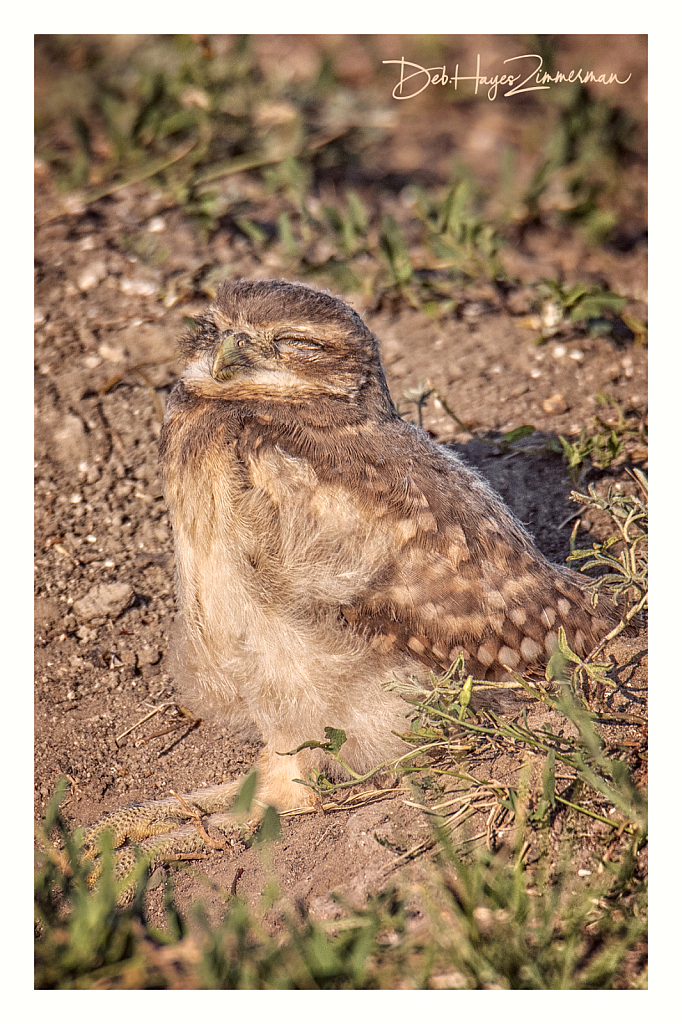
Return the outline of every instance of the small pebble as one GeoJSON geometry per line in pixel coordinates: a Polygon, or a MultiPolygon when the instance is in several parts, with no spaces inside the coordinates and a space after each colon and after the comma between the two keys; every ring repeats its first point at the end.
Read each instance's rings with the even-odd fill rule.
{"type": "Polygon", "coordinates": [[[557,393],[542,402],[542,409],[547,414],[565,413],[568,407],[564,395],[557,393]]]}
{"type": "Polygon", "coordinates": [[[132,296],[153,296],[157,294],[158,290],[157,285],[150,281],[138,277],[136,278],[123,278],[120,283],[120,289],[124,294],[132,296]]]}
{"type": "Polygon", "coordinates": [[[562,312],[560,307],[557,303],[550,301],[544,305],[542,313],[542,322],[545,329],[551,330],[559,326],[562,320],[562,312]]]}
{"type": "Polygon", "coordinates": [[[74,602],[72,611],[81,622],[85,622],[101,618],[114,618],[121,614],[132,601],[134,596],[133,588],[128,583],[114,583],[110,584],[99,584],[92,587],[84,597],[74,602]]]}
{"type": "Polygon", "coordinates": [[[149,647],[145,647],[137,651],[137,663],[138,667],[142,667],[144,665],[155,665],[161,660],[161,653],[159,650],[149,647]]]}
{"type": "Polygon", "coordinates": [[[98,355],[102,358],[114,363],[120,364],[125,362],[125,355],[124,350],[120,347],[112,346],[103,341],[98,348],[98,355]]]}
{"type": "Polygon", "coordinates": [[[78,288],[82,291],[86,292],[95,287],[107,276],[107,271],[104,262],[100,260],[89,264],[80,274],[77,279],[78,288]]]}

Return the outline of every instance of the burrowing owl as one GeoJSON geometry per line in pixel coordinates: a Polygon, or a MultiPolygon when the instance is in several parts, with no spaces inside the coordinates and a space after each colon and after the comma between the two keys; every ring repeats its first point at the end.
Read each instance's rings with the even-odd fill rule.
{"type": "Polygon", "coordinates": [[[469,671],[481,679],[509,679],[509,669],[533,670],[547,662],[562,624],[574,649],[583,654],[608,627],[609,610],[592,608],[577,574],[549,563],[498,496],[450,451],[400,418],[390,398],[380,360],[378,341],[351,307],[332,295],[280,280],[240,280],[221,287],[215,304],[182,344],[187,367],[171,396],[161,438],[160,461],[174,529],[179,607],[178,675],[194,707],[225,722],[255,721],[265,741],[261,798],[285,808],[304,799],[297,760],[278,756],[310,738],[323,737],[325,725],[346,730],[346,757],[359,771],[397,751],[405,704],[381,684],[424,667],[444,670],[464,651],[469,671]]]}
{"type": "MultiPolygon", "coordinates": [[[[380,361],[378,341],[350,306],[329,294],[280,280],[240,280],[223,285],[213,305],[183,342],[184,371],[170,398],[161,437],[160,463],[174,530],[179,613],[175,673],[191,707],[224,723],[256,722],[264,739],[258,799],[282,810],[308,803],[310,790],[293,781],[306,777],[314,752],[282,757],[308,739],[323,739],[326,726],[346,731],[345,759],[358,772],[401,752],[407,705],[386,683],[390,680],[447,668],[462,651],[473,676],[489,680],[509,679],[509,670],[536,671],[546,663],[562,625],[574,650],[584,654],[611,625],[613,608],[592,608],[577,573],[549,563],[498,496],[448,449],[400,418],[391,400],[380,361]]],[[[192,794],[190,802],[207,813],[228,805],[238,785],[192,794]]],[[[141,833],[119,817],[118,838],[141,833]]]]}

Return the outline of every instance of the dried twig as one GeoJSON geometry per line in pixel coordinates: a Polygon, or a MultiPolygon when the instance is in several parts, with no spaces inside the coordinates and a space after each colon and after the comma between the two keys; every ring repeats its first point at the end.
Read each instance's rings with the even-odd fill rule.
{"type": "Polygon", "coordinates": [[[191,730],[198,727],[203,722],[199,717],[188,721],[181,721],[155,733],[147,735],[136,742],[136,746],[138,747],[146,743],[153,738],[158,738],[181,730],[185,728],[191,730]]]}
{"type": "Polygon", "coordinates": [[[156,707],[141,719],[122,733],[114,738],[117,743],[158,713],[167,708],[175,705],[175,701],[170,701],[156,707]]]}
{"type": "Polygon", "coordinates": [[[237,870],[230,888],[230,894],[235,897],[237,893],[237,884],[244,872],[244,869],[240,867],[237,870]]]}

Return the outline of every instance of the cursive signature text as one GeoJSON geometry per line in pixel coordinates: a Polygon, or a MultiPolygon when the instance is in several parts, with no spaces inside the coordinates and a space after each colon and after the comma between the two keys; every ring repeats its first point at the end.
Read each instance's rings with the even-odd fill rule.
{"type": "Polygon", "coordinates": [[[531,62],[525,66],[514,64],[514,70],[519,69],[519,74],[514,74],[513,70],[501,75],[487,75],[481,73],[481,55],[477,54],[476,74],[472,75],[460,74],[460,65],[456,63],[454,75],[450,75],[445,66],[425,68],[402,57],[398,60],[383,60],[384,64],[400,64],[400,77],[392,92],[393,99],[404,100],[413,98],[432,85],[453,85],[456,90],[461,82],[474,82],[474,94],[478,94],[479,90],[487,89],[488,100],[495,100],[500,87],[510,87],[502,95],[507,97],[527,92],[546,90],[555,84],[576,82],[586,83],[625,85],[632,75],[621,81],[615,73],[602,73],[598,75],[591,71],[573,69],[567,73],[559,71],[552,73],[543,70],[543,57],[537,54],[518,55],[505,60],[504,64],[524,61],[531,62]]]}

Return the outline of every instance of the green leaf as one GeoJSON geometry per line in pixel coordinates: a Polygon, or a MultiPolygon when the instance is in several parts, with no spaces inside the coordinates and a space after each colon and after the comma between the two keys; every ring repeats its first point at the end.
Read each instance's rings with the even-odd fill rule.
{"type": "Polygon", "coordinates": [[[266,808],[256,833],[253,837],[253,845],[259,845],[278,840],[281,834],[280,817],[275,808],[269,805],[266,808]]]}
{"type": "Polygon", "coordinates": [[[548,662],[545,673],[545,678],[548,682],[555,681],[565,681],[566,677],[566,668],[567,660],[564,656],[558,646],[553,652],[548,662]]]}
{"type": "Polygon", "coordinates": [[[530,435],[535,432],[535,426],[526,424],[513,429],[504,435],[502,439],[503,443],[508,444],[522,438],[530,435]]]}
{"type": "Polygon", "coordinates": [[[562,446],[564,454],[568,462],[568,466],[569,470],[573,469],[580,465],[584,460],[585,456],[589,453],[589,444],[585,444],[584,431],[583,431],[580,438],[576,444],[571,444],[563,435],[559,435],[559,440],[562,446]]]}
{"type": "Polygon", "coordinates": [[[369,226],[369,216],[367,211],[358,194],[353,190],[349,190],[347,194],[347,201],[348,209],[353,228],[361,235],[365,235],[369,226]]]}
{"type": "Polygon", "coordinates": [[[543,772],[542,780],[543,788],[543,799],[547,801],[552,810],[555,806],[555,750],[551,748],[548,753],[543,772]]]}
{"type": "Polygon", "coordinates": [[[547,681],[565,681],[568,677],[566,670],[568,663],[572,662],[581,665],[581,660],[570,648],[567,642],[566,633],[562,626],[558,628],[558,643],[550,658],[546,668],[545,677],[547,681]]]}
{"type": "Polygon", "coordinates": [[[253,241],[257,243],[264,243],[267,239],[267,234],[261,227],[246,217],[236,217],[235,222],[242,232],[253,241]]]}
{"type": "Polygon", "coordinates": [[[585,296],[571,309],[570,318],[572,322],[584,319],[601,318],[604,312],[612,312],[617,315],[621,312],[627,302],[626,298],[611,292],[604,291],[585,296]]]}
{"type": "Polygon", "coordinates": [[[333,206],[323,205],[321,211],[330,226],[335,230],[339,232],[343,231],[343,221],[341,215],[337,209],[333,206]]]}
{"type": "Polygon", "coordinates": [[[473,683],[473,676],[469,675],[463,685],[458,698],[460,709],[459,717],[461,721],[466,716],[466,710],[469,706],[472,693],[473,683]]]}
{"type": "Polygon", "coordinates": [[[577,301],[589,292],[589,287],[582,283],[578,283],[570,289],[564,298],[564,307],[567,309],[575,305],[577,301]]]}
{"type": "Polygon", "coordinates": [[[289,215],[286,211],[282,211],[278,218],[278,233],[287,254],[294,257],[298,252],[299,247],[294,234],[293,229],[289,215]]]}
{"type": "Polygon", "coordinates": [[[565,631],[563,627],[559,627],[558,632],[558,648],[566,659],[575,663],[581,664],[581,659],[572,651],[567,642],[567,639],[565,631]]]}
{"type": "Polygon", "coordinates": [[[341,729],[337,729],[329,727],[325,727],[325,734],[329,742],[322,748],[333,754],[338,754],[342,745],[346,742],[347,737],[345,731],[341,729]]]}
{"type": "Polygon", "coordinates": [[[231,810],[236,813],[247,813],[250,811],[255,794],[258,780],[258,771],[256,770],[248,775],[240,788],[232,806],[231,810]]]}
{"type": "Polygon", "coordinates": [[[395,283],[400,286],[408,284],[414,275],[408,246],[403,235],[394,218],[387,214],[382,221],[382,230],[380,240],[381,249],[392,271],[395,283]]]}
{"type": "Polygon", "coordinates": [[[338,754],[341,747],[346,741],[347,737],[344,730],[325,727],[326,742],[321,742],[313,740],[309,740],[305,741],[292,751],[282,753],[281,756],[290,756],[305,749],[319,749],[332,754],[338,754]]]}

